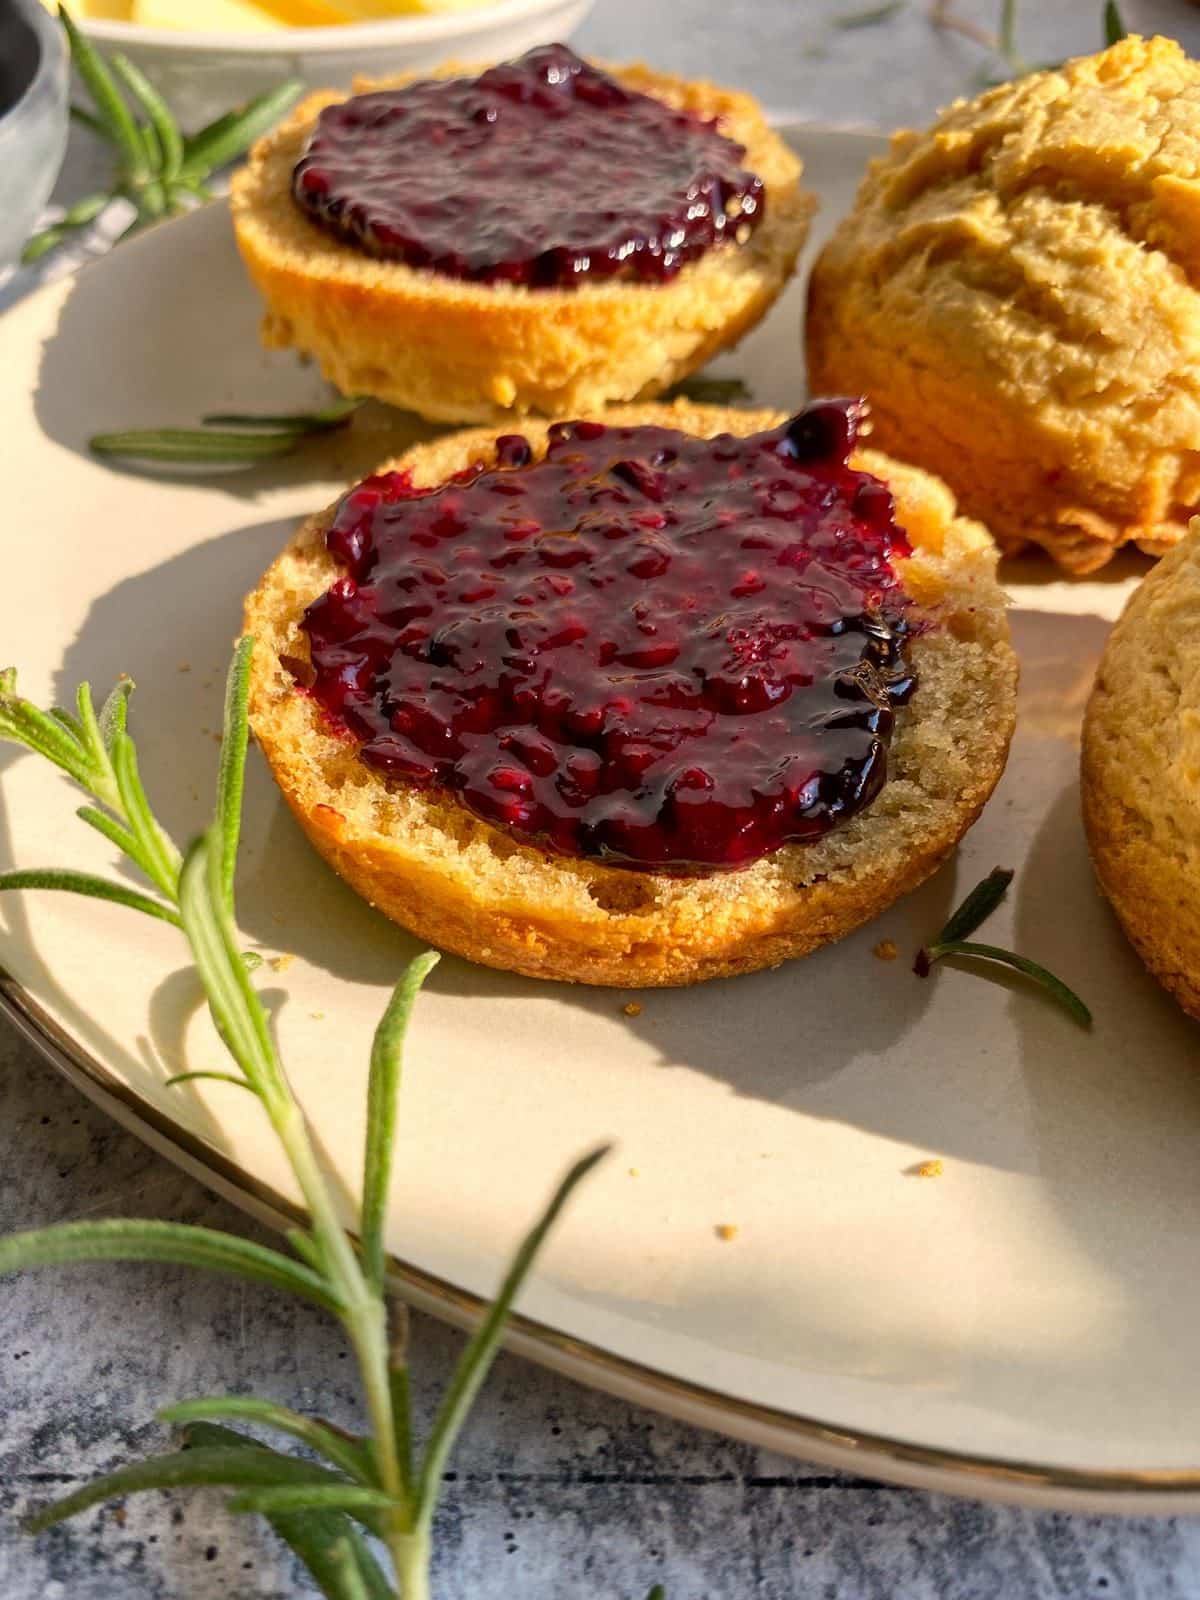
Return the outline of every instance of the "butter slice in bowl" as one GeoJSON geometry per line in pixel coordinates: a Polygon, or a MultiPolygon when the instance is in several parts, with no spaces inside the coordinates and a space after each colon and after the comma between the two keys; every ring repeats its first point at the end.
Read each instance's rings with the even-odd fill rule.
{"type": "MultiPolygon", "coordinates": [[[[155,28],[203,32],[258,32],[284,27],[322,27],[406,15],[422,15],[467,10],[490,4],[495,0],[83,0],[76,10],[82,19],[129,22],[155,28]]],[[[55,9],[54,0],[44,0],[50,10],[55,9]]]]}

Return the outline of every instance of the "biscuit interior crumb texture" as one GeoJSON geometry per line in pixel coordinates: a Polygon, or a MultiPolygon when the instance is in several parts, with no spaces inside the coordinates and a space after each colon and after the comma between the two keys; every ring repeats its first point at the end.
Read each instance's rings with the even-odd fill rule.
{"type": "MultiPolygon", "coordinates": [[[[262,339],[271,348],[292,347],[315,358],[326,377],[347,395],[369,395],[439,421],[507,421],[527,411],[568,417],[610,402],[658,394],[733,344],[764,315],[792,273],[814,202],[799,189],[800,164],[751,97],[702,82],[691,82],[632,66],[610,70],[627,86],[718,121],[721,131],[745,147],[745,165],[763,179],[767,197],[764,219],[744,244],[713,247],[668,283],[597,282],[570,289],[470,283],[373,257],[330,235],[301,212],[291,197],[291,174],[320,109],[345,97],[333,92],[314,93],[257,146],[232,182],[231,201],[238,247],[267,307],[262,339]]],[[[479,68],[449,64],[434,76],[474,74],[479,68]]],[[[408,78],[356,84],[358,90],[401,86],[408,78]]]]}
{"type": "Polygon", "coordinates": [[[878,446],[944,476],[968,513],[984,519],[1007,552],[1034,541],[1074,573],[1097,569],[1127,540],[1156,555],[1180,540],[1200,495],[1200,70],[1175,41],[1130,37],[1101,53],[1020,78],[946,110],[929,131],[896,133],[888,155],[872,163],[852,210],[825,249],[810,280],[809,373],[814,392],[864,392],[872,400],[878,446]]]}
{"type": "Polygon", "coordinates": [[[1085,716],[1082,767],[1084,819],[1097,876],[1126,933],[1148,968],[1191,1015],[1200,1017],[1200,648],[1200,522],[1197,518],[1187,539],[1164,558],[1134,593],[1107,644],[1085,716]]]}
{"type": "MultiPolygon", "coordinates": [[[[633,987],[682,984],[771,966],[842,936],[928,877],[976,817],[1002,772],[1015,717],[1015,669],[1002,594],[995,581],[995,548],[985,529],[960,517],[946,488],[925,474],[864,450],[855,462],[888,482],[915,553],[904,564],[904,584],[919,612],[932,623],[911,645],[920,688],[897,715],[886,784],[870,806],[816,843],[786,846],[739,870],[689,878],[621,869],[593,860],[548,854],[472,816],[450,797],[415,789],[373,771],[358,759],[356,744],[328,724],[314,701],[298,692],[283,659],[309,656],[302,612],[339,574],[325,543],[331,509],[306,522],[246,603],[246,626],[259,641],[251,671],[250,722],[282,792],[318,851],[372,904],[428,941],[479,962],[542,977],[633,987]]],[[[611,410],[607,422],[677,427],[705,437],[726,429],[746,434],[778,425],[781,415],[678,404],[611,410]]],[[[494,436],[479,429],[418,446],[402,459],[419,483],[435,484],[472,461],[494,459],[494,436]]],[[[525,425],[535,454],[546,449],[546,427],[525,425]]]]}

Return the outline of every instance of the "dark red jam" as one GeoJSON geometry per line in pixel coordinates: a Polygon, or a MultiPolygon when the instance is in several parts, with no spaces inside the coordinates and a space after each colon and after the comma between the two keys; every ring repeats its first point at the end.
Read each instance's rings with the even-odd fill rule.
{"type": "Polygon", "coordinates": [[[329,550],[346,571],[304,614],[314,672],[309,692],[361,745],[365,763],[405,783],[452,792],[469,811],[545,849],[636,867],[689,873],[739,867],[788,842],[814,840],[867,805],[884,781],[894,708],[915,686],[905,655],[907,601],[894,563],[910,552],[885,484],[847,464],[861,408],[845,401],[812,404],[779,429],[745,438],[725,434],[708,441],[666,428],[555,423],[545,458],[535,462],[524,437],[499,439],[496,466],[475,467],[433,490],[416,488],[403,471],[371,477],[344,496],[327,536],[329,550]]]}
{"type": "Polygon", "coordinates": [[[743,240],[764,214],[765,195],[761,179],[740,165],[745,150],[698,117],[626,88],[561,45],[549,45],[486,71],[479,78],[420,81],[400,89],[359,95],[322,111],[293,177],[293,198],[317,223],[371,254],[463,279],[543,287],[617,276],[663,281],[725,237],[743,240]]]}

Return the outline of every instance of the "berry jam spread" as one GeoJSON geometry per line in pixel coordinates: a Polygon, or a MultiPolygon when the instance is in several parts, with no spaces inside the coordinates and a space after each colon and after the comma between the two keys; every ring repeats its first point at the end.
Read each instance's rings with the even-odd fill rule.
{"type": "Polygon", "coordinates": [[[392,778],[453,794],[469,811],[544,849],[646,869],[691,873],[739,867],[788,842],[813,840],[866,806],[884,782],[894,708],[915,686],[905,655],[907,599],[892,561],[910,553],[886,485],[847,464],[862,407],[830,400],[812,405],[770,433],[706,440],[665,428],[555,423],[543,460],[516,434],[499,439],[495,466],[475,466],[435,489],[416,488],[405,471],[370,477],[343,497],[327,535],[328,550],[347,571],[304,614],[313,671],[309,692],[361,746],[362,760],[392,778]]]}
{"type": "Polygon", "coordinates": [[[590,278],[667,279],[726,236],[743,241],[764,213],[762,180],[740,166],[745,149],[717,132],[713,124],[626,88],[559,45],[549,45],[470,79],[431,80],[352,98],[323,110],[293,175],[293,198],[317,223],[370,254],[432,269],[455,278],[539,287],[576,285],[590,278]]]}

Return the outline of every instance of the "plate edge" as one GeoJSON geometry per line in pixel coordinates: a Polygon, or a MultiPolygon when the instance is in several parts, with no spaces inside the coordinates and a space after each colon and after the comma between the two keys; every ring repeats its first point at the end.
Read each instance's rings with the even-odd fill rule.
{"type": "MultiPolygon", "coordinates": [[[[512,1317],[504,1340],[507,1349],[586,1385],[674,1417],[797,1458],[854,1474],[944,1493],[1042,1509],[1163,1515],[1200,1511],[1200,1468],[1179,1470],[1070,1468],[979,1456],[840,1427],[716,1391],[612,1353],[517,1312],[512,1317]]],[[[137,1097],[49,1015],[13,976],[0,967],[0,1013],[77,1089],[158,1153],[262,1223],[279,1231],[305,1221],[302,1210],[137,1097]]],[[[420,1268],[392,1257],[389,1281],[394,1291],[409,1304],[459,1328],[472,1329],[483,1315],[483,1300],[420,1268]]]]}

